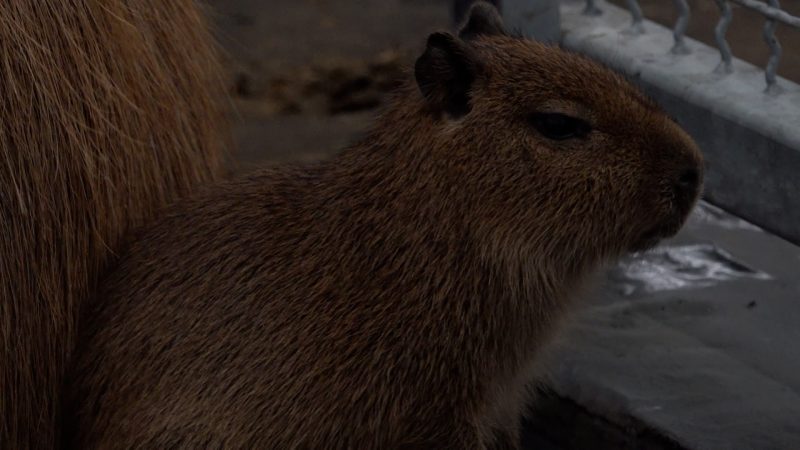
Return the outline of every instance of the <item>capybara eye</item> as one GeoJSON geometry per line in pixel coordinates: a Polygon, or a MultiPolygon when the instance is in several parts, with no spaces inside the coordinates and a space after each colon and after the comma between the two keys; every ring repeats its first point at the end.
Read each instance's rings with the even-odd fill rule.
{"type": "Polygon", "coordinates": [[[545,137],[552,140],[564,140],[574,138],[581,138],[587,136],[591,130],[590,124],[584,120],[558,113],[534,113],[531,117],[531,123],[537,131],[545,137]]]}

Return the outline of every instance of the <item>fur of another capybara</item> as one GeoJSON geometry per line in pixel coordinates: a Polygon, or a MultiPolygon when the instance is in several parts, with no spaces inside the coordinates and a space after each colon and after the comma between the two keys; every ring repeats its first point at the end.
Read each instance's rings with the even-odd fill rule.
{"type": "Polygon", "coordinates": [[[215,46],[202,11],[192,0],[10,0],[0,2],[0,449],[52,449],[57,443],[58,398],[64,367],[74,342],[79,305],[89,294],[112,254],[120,249],[127,231],[152,219],[156,210],[197,185],[220,177],[223,161],[222,151],[226,140],[220,98],[223,93],[215,46]]]}
{"type": "Polygon", "coordinates": [[[621,77],[583,57],[505,34],[494,9],[480,2],[457,37],[443,32],[431,35],[415,67],[416,86],[410,78],[366,138],[325,163],[272,168],[220,186],[173,207],[130,246],[83,317],[75,364],[67,382],[69,437],[74,448],[452,449],[517,448],[519,440],[518,423],[539,350],[570,305],[570,296],[592,270],[630,250],[645,248],[678,231],[697,197],[701,182],[701,158],[692,140],[655,105],[621,77]]]}

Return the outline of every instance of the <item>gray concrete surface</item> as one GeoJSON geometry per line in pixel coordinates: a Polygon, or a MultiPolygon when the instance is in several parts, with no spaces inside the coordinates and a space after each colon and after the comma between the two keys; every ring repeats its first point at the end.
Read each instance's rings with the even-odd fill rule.
{"type": "MultiPolygon", "coordinates": [[[[556,343],[551,359],[551,384],[556,392],[615,424],[629,427],[632,421],[658,431],[688,449],[800,449],[800,335],[800,248],[748,225],[727,214],[705,208],[694,215],[679,236],[663,244],[663,248],[681,249],[691,245],[706,245],[721,250],[726,258],[689,258],[677,264],[655,264],[649,275],[624,279],[618,267],[588,296],[583,310],[556,343]],[[649,292],[641,290],[631,294],[628,288],[632,279],[642,283],[682,274],[688,285],[672,284],[670,288],[649,292]],[[720,264],[742,275],[719,280],[720,264]],[[770,277],[752,277],[752,273],[764,273],[770,277]]],[[[641,262],[648,255],[640,255],[635,259],[641,262]]]]}
{"type": "Polygon", "coordinates": [[[558,0],[504,0],[502,4],[502,13],[506,28],[517,34],[539,41],[557,43],[560,39],[560,13],[558,0]]]}

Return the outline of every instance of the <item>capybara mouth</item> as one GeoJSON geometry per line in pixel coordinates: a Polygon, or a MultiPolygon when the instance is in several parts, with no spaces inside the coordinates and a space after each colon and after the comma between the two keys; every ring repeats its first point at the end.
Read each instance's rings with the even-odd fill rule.
{"type": "Polygon", "coordinates": [[[690,196],[684,195],[679,202],[673,203],[673,210],[671,215],[654,226],[648,229],[637,238],[628,250],[631,252],[639,252],[648,250],[656,246],[661,240],[675,236],[684,225],[695,205],[699,196],[699,186],[690,196]]]}
{"type": "Polygon", "coordinates": [[[648,250],[656,246],[661,240],[675,236],[682,227],[684,220],[672,220],[667,222],[662,223],[657,226],[650,229],[645,232],[630,246],[629,251],[632,252],[640,252],[648,250]]]}

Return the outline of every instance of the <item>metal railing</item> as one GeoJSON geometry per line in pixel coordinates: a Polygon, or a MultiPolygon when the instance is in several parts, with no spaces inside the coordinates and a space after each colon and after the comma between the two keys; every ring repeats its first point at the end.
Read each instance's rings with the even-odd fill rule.
{"type": "MultiPolygon", "coordinates": [[[[763,37],[770,51],[770,56],[764,70],[766,85],[766,92],[776,94],[781,91],[777,83],[776,73],[782,54],[782,48],[775,34],[776,26],[780,23],[796,29],[800,29],[800,18],[792,15],[781,9],[779,0],[768,0],[764,1],[752,0],[714,0],[720,11],[720,18],[714,30],[716,43],[721,57],[720,64],[713,70],[717,73],[725,74],[733,72],[732,51],[726,39],[726,34],[729,26],[733,19],[733,14],[730,3],[734,3],[762,14],[766,19],[763,30],[763,37]]],[[[671,52],[678,55],[691,53],[685,42],[685,34],[691,15],[690,8],[686,0],[673,0],[678,12],[678,17],[673,27],[673,34],[674,42],[671,52]]],[[[632,17],[632,23],[626,34],[640,35],[646,32],[643,25],[644,17],[638,0],[627,0],[628,9],[632,17]]],[[[586,0],[584,14],[594,16],[602,14],[595,0],[586,0]]]]}

